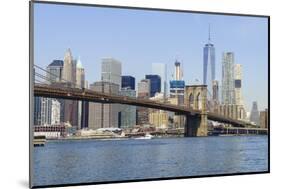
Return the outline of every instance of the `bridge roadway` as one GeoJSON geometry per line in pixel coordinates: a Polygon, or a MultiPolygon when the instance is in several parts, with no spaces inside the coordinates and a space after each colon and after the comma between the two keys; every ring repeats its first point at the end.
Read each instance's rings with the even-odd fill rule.
{"type": "MultiPolygon", "coordinates": [[[[131,105],[164,110],[174,112],[179,115],[186,115],[188,114],[192,116],[200,116],[202,111],[198,110],[194,110],[186,107],[168,104],[166,103],[162,103],[146,99],[142,99],[124,96],[117,95],[106,93],[98,92],[86,89],[83,89],[66,87],[41,84],[34,84],[34,96],[37,96],[53,98],[59,98],[75,100],[80,100],[101,103],[115,103],[131,105]]],[[[207,114],[208,120],[217,121],[223,123],[231,124],[235,127],[245,127],[249,123],[238,120],[233,119],[219,115],[214,113],[208,112],[207,114]]]]}

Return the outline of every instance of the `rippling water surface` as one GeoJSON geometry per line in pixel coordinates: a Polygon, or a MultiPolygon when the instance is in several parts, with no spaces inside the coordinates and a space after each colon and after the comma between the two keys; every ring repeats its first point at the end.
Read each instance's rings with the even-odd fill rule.
{"type": "Polygon", "coordinates": [[[233,173],[255,172],[268,171],[268,143],[267,136],[228,136],[226,137],[206,137],[184,138],[155,139],[149,140],[78,140],[72,141],[68,140],[62,141],[48,141],[44,147],[38,147],[34,148],[34,159],[33,172],[34,178],[33,185],[43,185],[64,184],[77,183],[141,179],[149,178],[170,177],[205,175],[233,173]]]}

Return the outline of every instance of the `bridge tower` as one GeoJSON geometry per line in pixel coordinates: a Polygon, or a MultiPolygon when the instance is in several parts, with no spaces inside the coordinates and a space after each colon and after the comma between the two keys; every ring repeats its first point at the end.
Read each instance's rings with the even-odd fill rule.
{"type": "Polygon", "coordinates": [[[190,112],[186,115],[185,128],[185,136],[191,137],[198,136],[207,136],[207,85],[187,85],[185,88],[185,93],[184,97],[185,105],[186,106],[191,109],[196,110],[198,110],[202,113],[194,115],[193,116],[190,112]]]}

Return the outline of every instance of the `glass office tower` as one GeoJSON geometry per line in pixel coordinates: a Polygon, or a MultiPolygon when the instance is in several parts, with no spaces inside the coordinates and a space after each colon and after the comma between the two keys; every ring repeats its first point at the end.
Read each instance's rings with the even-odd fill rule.
{"type": "Polygon", "coordinates": [[[157,92],[160,93],[161,91],[161,77],[158,75],[146,75],[145,78],[150,80],[150,97],[154,97],[157,92]]]}
{"type": "Polygon", "coordinates": [[[164,98],[168,97],[167,96],[167,92],[168,94],[167,89],[168,91],[167,84],[167,65],[163,63],[152,63],[152,74],[157,75],[159,75],[161,78],[161,91],[164,95],[164,98]]]}
{"type": "Polygon", "coordinates": [[[209,35],[208,42],[203,49],[203,83],[204,85],[208,85],[208,89],[209,93],[212,93],[212,83],[214,79],[215,81],[215,48],[213,44],[211,42],[210,33],[210,29],[209,31],[209,35]]]}

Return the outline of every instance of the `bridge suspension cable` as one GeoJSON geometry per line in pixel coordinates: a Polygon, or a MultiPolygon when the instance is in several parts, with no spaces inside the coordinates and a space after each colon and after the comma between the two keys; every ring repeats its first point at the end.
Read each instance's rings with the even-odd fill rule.
{"type": "MultiPolygon", "coordinates": [[[[34,67],[37,68],[45,73],[55,77],[56,79],[57,77],[60,81],[64,81],[64,82],[72,84],[75,88],[83,88],[81,87],[80,87],[75,83],[71,81],[67,80],[63,78],[59,78],[59,76],[55,74],[50,72],[43,68],[35,64],[34,63],[34,67]]],[[[44,79],[51,83],[52,81],[53,83],[53,80],[35,71],[35,73],[34,74],[42,79],[44,79]]]]}

